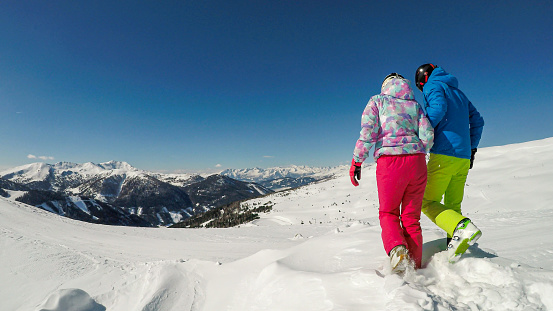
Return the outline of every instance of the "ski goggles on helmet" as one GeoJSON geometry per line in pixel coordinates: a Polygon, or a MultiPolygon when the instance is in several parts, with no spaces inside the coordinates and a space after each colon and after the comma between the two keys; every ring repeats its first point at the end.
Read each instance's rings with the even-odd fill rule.
{"type": "Polygon", "coordinates": [[[396,78],[403,79],[406,79],[403,76],[397,73],[389,73],[385,78],[382,84],[382,88],[389,80],[396,78]]]}

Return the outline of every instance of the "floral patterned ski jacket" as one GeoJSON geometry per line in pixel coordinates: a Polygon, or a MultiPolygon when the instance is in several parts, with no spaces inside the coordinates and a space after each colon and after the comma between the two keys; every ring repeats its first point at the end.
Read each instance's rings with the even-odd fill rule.
{"type": "Polygon", "coordinates": [[[415,99],[409,80],[397,78],[386,81],[382,87],[381,94],[373,96],[369,101],[362,115],[361,129],[360,136],[355,146],[353,158],[355,162],[363,162],[367,157],[370,149],[375,145],[374,160],[383,155],[404,155],[409,154],[428,153],[433,144],[434,132],[429,121],[421,107],[415,99]]]}

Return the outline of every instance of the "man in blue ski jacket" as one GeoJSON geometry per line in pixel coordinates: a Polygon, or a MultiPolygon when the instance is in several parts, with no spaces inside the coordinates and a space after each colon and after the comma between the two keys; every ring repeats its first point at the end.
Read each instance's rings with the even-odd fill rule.
{"type": "Polygon", "coordinates": [[[458,87],[458,80],[442,68],[431,64],[424,64],[417,69],[415,76],[416,87],[423,92],[427,116],[434,130],[434,144],[430,151],[430,158],[428,164],[428,179],[423,201],[422,212],[447,233],[448,239],[448,255],[451,262],[456,262],[466,250],[479,239],[482,233],[470,220],[461,214],[461,204],[464,194],[464,188],[469,169],[473,166],[474,157],[481,137],[484,124],[484,120],[474,106],[458,87]]]}

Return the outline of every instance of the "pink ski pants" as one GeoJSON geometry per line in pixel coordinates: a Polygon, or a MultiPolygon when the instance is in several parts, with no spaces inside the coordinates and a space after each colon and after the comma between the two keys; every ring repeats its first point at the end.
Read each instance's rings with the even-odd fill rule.
{"type": "Polygon", "coordinates": [[[382,238],[385,250],[387,254],[396,246],[405,245],[409,251],[411,257],[415,262],[417,268],[421,268],[423,239],[420,223],[421,207],[427,179],[427,172],[425,154],[415,154],[413,155],[404,155],[382,156],[378,157],[376,175],[379,199],[379,217],[382,230],[382,238]]]}

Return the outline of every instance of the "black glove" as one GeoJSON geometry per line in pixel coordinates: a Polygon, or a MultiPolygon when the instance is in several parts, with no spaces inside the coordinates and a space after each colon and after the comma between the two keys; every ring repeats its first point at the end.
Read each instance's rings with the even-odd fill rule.
{"type": "Polygon", "coordinates": [[[475,157],[475,153],[477,152],[477,148],[475,148],[471,150],[471,154],[470,165],[469,169],[472,169],[473,167],[473,165],[475,157]]]}

